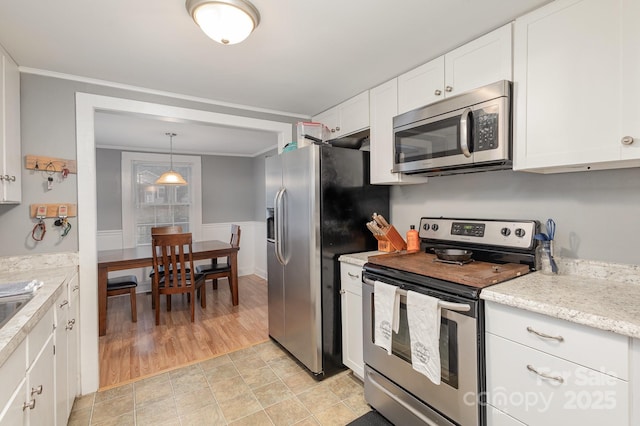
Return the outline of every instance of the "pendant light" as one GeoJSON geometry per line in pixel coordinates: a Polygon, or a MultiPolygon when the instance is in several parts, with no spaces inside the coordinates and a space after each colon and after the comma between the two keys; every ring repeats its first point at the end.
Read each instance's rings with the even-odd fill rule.
{"type": "Polygon", "coordinates": [[[162,174],[155,182],[158,185],[186,185],[187,183],[185,179],[177,172],[173,170],[172,151],[172,139],[178,134],[170,132],[164,134],[170,137],[170,170],[162,174]]]}
{"type": "Polygon", "coordinates": [[[186,0],[186,7],[189,13],[206,35],[215,41],[225,45],[238,43],[247,38],[258,25],[260,20],[260,14],[254,5],[245,0],[186,0]]]}

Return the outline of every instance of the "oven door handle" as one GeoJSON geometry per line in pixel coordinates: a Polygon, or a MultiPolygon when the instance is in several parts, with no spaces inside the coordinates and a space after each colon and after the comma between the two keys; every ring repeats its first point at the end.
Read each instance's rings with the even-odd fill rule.
{"type": "Polygon", "coordinates": [[[415,416],[427,425],[432,426],[438,426],[438,424],[434,422],[408,403],[400,398],[395,394],[387,389],[382,385],[376,381],[374,376],[371,371],[367,371],[368,378],[370,383],[376,388],[382,392],[388,397],[400,405],[404,408],[409,411],[415,416]]]}
{"type": "MultiPolygon", "coordinates": [[[[439,307],[451,311],[466,312],[471,310],[471,306],[468,304],[451,302],[440,300],[438,302],[439,307]]],[[[374,280],[368,279],[370,278],[363,277],[363,282],[369,285],[373,285],[375,284],[374,280]]],[[[402,288],[397,288],[396,292],[403,296],[407,297],[407,290],[401,289],[402,288]]]]}

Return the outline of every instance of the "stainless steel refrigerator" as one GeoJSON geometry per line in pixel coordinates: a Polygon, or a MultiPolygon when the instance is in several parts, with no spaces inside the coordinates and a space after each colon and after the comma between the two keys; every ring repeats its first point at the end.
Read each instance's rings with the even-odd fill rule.
{"type": "Polygon", "coordinates": [[[266,159],[267,249],[269,335],[319,378],[329,375],[342,368],[340,291],[340,275],[338,258],[341,254],[375,250],[378,243],[365,226],[373,211],[388,217],[389,207],[389,187],[369,185],[369,152],[329,146],[310,145],[266,159]]]}

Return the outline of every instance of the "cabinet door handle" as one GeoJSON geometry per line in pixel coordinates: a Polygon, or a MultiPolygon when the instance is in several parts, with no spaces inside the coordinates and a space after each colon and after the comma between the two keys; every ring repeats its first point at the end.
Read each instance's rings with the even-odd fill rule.
{"type": "Polygon", "coordinates": [[[530,333],[532,333],[542,338],[556,340],[559,342],[563,342],[564,338],[561,336],[552,336],[535,330],[531,327],[529,326],[525,329],[530,333]]]}
{"type": "Polygon", "coordinates": [[[69,303],[68,300],[64,300],[59,306],[61,308],[62,308],[69,303]]]}
{"type": "Polygon", "coordinates": [[[39,395],[42,394],[43,388],[43,387],[44,386],[40,385],[36,387],[33,387],[31,391],[31,396],[33,396],[35,394],[39,395]]]}
{"type": "Polygon", "coordinates": [[[526,366],[527,370],[528,370],[545,379],[556,381],[560,383],[564,383],[564,379],[562,377],[558,376],[553,376],[537,371],[533,366],[529,365],[526,366]]]}
{"type": "Polygon", "coordinates": [[[35,399],[31,399],[29,402],[25,402],[23,405],[23,410],[24,412],[27,408],[31,409],[34,409],[36,405],[36,401],[35,399]]]}
{"type": "Polygon", "coordinates": [[[440,96],[442,93],[442,91],[438,89],[436,89],[434,93],[435,96],[440,96]]]}
{"type": "Polygon", "coordinates": [[[630,136],[626,136],[621,139],[621,143],[624,145],[630,145],[634,143],[634,138],[630,136]]]}
{"type": "Polygon", "coordinates": [[[357,279],[361,278],[360,277],[359,274],[354,274],[350,272],[347,272],[347,275],[352,278],[357,279]]]}
{"type": "Polygon", "coordinates": [[[338,126],[336,126],[336,131],[340,131],[340,127],[338,126]]]}
{"type": "Polygon", "coordinates": [[[343,289],[341,289],[340,292],[340,294],[344,294],[347,292],[343,289]]]}
{"type": "Polygon", "coordinates": [[[452,86],[446,86],[445,89],[446,92],[452,92],[453,89],[452,86]]]}

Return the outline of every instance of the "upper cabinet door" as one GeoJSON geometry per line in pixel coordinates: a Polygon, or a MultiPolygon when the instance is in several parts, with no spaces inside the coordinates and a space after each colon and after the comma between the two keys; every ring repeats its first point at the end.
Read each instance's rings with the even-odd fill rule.
{"type": "Polygon", "coordinates": [[[20,77],[17,64],[0,47],[0,177],[0,203],[12,204],[21,202],[21,166],[20,107],[20,77]]]}
{"type": "Polygon", "coordinates": [[[512,80],[513,75],[512,68],[512,24],[510,23],[466,44],[450,52],[445,55],[445,86],[444,91],[446,96],[451,96],[493,83],[502,80],[512,80]]]}
{"type": "Polygon", "coordinates": [[[398,77],[398,114],[406,112],[457,94],[471,90],[501,80],[512,80],[512,24],[509,23],[444,55],[414,69],[398,77]]]}
{"type": "Polygon", "coordinates": [[[640,16],[638,0],[558,0],[516,20],[514,42],[515,112],[514,169],[542,172],[559,172],[636,166],[640,157],[640,127],[638,99],[640,99],[640,48],[640,31],[637,26],[640,16]]]}
{"type": "Polygon", "coordinates": [[[330,138],[333,139],[341,137],[369,127],[369,91],[366,91],[330,109],[312,117],[312,121],[321,123],[327,126],[331,132],[330,138]]]}
{"type": "Polygon", "coordinates": [[[327,126],[331,132],[331,138],[337,137],[337,133],[340,127],[339,119],[339,115],[338,108],[334,107],[317,115],[313,117],[311,121],[321,123],[327,126]]]}
{"type": "Polygon", "coordinates": [[[427,182],[427,177],[392,173],[394,155],[393,118],[398,112],[398,79],[395,78],[370,90],[369,94],[370,106],[370,183],[375,184],[407,184],[427,182]]]}
{"type": "Polygon", "coordinates": [[[398,77],[398,115],[434,102],[444,98],[444,68],[445,60],[443,55],[408,72],[403,74],[398,77]]]}
{"type": "Polygon", "coordinates": [[[339,136],[348,135],[357,131],[365,129],[369,126],[369,91],[366,91],[338,105],[340,119],[338,132],[339,136]]]}
{"type": "Polygon", "coordinates": [[[635,160],[640,159],[640,27],[639,23],[640,15],[640,1],[634,0],[625,0],[623,4],[622,25],[622,48],[621,52],[622,68],[622,75],[619,89],[622,94],[622,116],[620,134],[622,138],[628,138],[620,146],[622,160],[635,160]]]}

